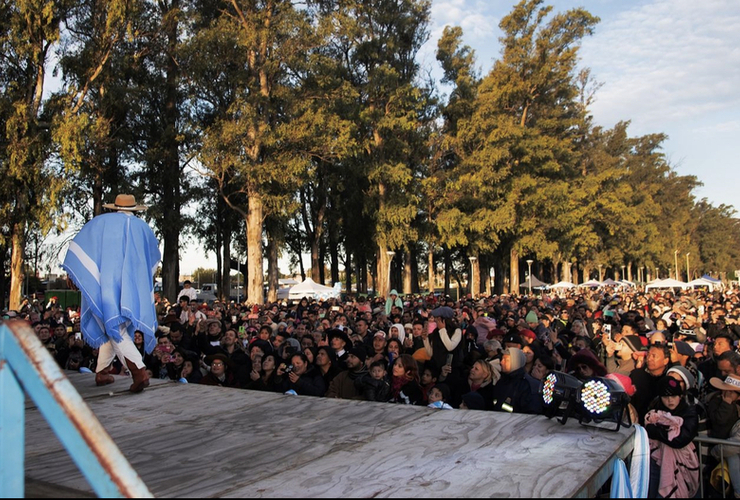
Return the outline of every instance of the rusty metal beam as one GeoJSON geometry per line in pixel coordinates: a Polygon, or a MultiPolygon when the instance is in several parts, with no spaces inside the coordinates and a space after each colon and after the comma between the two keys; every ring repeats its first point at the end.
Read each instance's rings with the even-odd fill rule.
{"type": "MultiPolygon", "coordinates": [[[[12,320],[0,324],[0,388],[12,387],[13,383],[8,380],[12,377],[28,396],[32,399],[97,495],[105,497],[153,497],[148,489],[54,360],[26,321],[12,320]]],[[[13,408],[2,405],[1,427],[0,447],[2,462],[6,464],[8,460],[18,460],[17,454],[4,446],[6,440],[13,441],[12,434],[21,434],[21,456],[23,456],[23,428],[5,427],[17,420],[17,404],[23,412],[23,397],[18,401],[12,401],[13,408]]]]}

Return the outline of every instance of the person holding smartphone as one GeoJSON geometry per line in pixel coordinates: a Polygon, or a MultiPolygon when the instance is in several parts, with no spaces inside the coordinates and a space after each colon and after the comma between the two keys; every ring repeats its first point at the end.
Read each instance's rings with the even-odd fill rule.
{"type": "Polygon", "coordinates": [[[442,305],[431,312],[434,322],[435,328],[423,341],[424,347],[432,361],[441,368],[440,380],[444,379],[446,383],[452,387],[459,385],[459,381],[464,378],[463,367],[464,347],[462,331],[454,319],[454,312],[452,308],[442,305]]]}

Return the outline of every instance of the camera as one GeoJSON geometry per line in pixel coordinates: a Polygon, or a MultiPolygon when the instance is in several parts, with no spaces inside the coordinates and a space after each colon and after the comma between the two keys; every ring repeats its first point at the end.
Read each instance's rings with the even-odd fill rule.
{"type": "Polygon", "coordinates": [[[292,372],[294,368],[293,365],[289,365],[285,368],[284,373],[287,374],[288,374],[292,372]]]}

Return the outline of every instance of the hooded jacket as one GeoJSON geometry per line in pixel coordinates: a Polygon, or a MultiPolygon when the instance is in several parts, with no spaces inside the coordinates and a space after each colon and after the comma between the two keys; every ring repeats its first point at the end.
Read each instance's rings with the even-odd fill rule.
{"type": "Polygon", "coordinates": [[[537,393],[532,390],[533,385],[526,377],[531,377],[526,372],[524,366],[508,373],[502,373],[499,381],[493,388],[493,411],[509,411],[515,413],[537,414],[541,413],[541,403],[537,393]]]}

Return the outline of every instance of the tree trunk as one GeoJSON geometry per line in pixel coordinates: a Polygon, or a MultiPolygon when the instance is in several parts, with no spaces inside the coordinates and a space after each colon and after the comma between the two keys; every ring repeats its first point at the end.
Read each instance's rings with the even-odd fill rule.
{"type": "Polygon", "coordinates": [[[359,251],[356,251],[354,255],[355,255],[355,269],[357,277],[356,279],[357,283],[357,293],[367,293],[367,271],[364,258],[359,251]]]}
{"type": "MultiPolygon", "coordinates": [[[[627,280],[631,282],[633,281],[632,276],[632,263],[630,260],[627,265],[627,280]]],[[[690,281],[690,279],[687,275],[687,281],[690,281]]]]}
{"type": "Polygon", "coordinates": [[[491,296],[493,291],[492,288],[490,276],[491,270],[491,265],[490,256],[483,256],[483,264],[480,265],[481,271],[481,275],[480,279],[483,280],[483,287],[486,295],[491,296]]]}
{"type": "MultiPolygon", "coordinates": [[[[181,204],[180,193],[180,172],[178,130],[179,114],[179,68],[175,54],[178,42],[178,16],[174,15],[165,15],[166,22],[164,28],[168,39],[165,93],[164,127],[162,138],[164,156],[162,164],[163,171],[162,202],[162,223],[161,231],[164,245],[162,260],[163,289],[166,296],[176,297],[179,280],[179,242],[181,226],[180,209],[181,204]]],[[[179,12],[179,0],[172,0],[168,14],[179,12]]]]}
{"type": "Polygon", "coordinates": [[[509,293],[513,294],[515,293],[519,293],[519,255],[517,250],[512,246],[509,257],[510,265],[510,274],[509,293]]]}
{"type": "Polygon", "coordinates": [[[412,293],[416,294],[420,294],[419,275],[419,267],[418,263],[419,251],[419,246],[415,243],[411,248],[411,275],[412,293]]]}
{"type": "Polygon", "coordinates": [[[305,268],[302,259],[301,253],[299,252],[298,251],[297,258],[299,265],[299,272],[303,281],[306,281],[305,280],[307,276],[305,268]]]}
{"type": "Polygon", "coordinates": [[[403,293],[408,295],[412,293],[412,256],[410,250],[403,251],[404,262],[403,281],[403,293]]]}
{"type": "MultiPolygon", "coordinates": [[[[352,294],[352,278],[353,274],[352,263],[352,254],[348,247],[345,251],[345,260],[344,264],[345,270],[345,288],[347,294],[352,294]]],[[[359,282],[356,290],[359,291],[359,282]]]]}
{"type": "Polygon", "coordinates": [[[507,270],[505,264],[504,255],[499,255],[494,257],[494,273],[495,277],[494,286],[494,293],[498,295],[503,294],[506,289],[506,282],[507,270]]]}
{"type": "Polygon", "coordinates": [[[6,258],[8,255],[8,247],[4,245],[0,245],[0,297],[2,297],[2,301],[0,303],[0,307],[4,310],[9,309],[9,304],[5,302],[5,297],[10,295],[8,289],[8,283],[6,277],[8,274],[5,266],[8,259],[6,258]]]}
{"type": "Polygon", "coordinates": [[[473,298],[474,298],[480,295],[480,260],[476,258],[475,260],[471,262],[471,294],[473,298]]]}
{"type": "Polygon", "coordinates": [[[434,256],[433,247],[430,243],[429,247],[428,258],[428,293],[433,295],[435,288],[435,277],[434,256]]]}
{"type": "Polygon", "coordinates": [[[451,259],[450,250],[446,247],[443,248],[444,262],[444,295],[450,295],[451,273],[451,259]]]}
{"type": "MultiPolygon", "coordinates": [[[[22,292],[22,288],[24,276],[23,267],[23,254],[25,246],[24,228],[22,223],[16,222],[13,226],[11,260],[11,278],[9,308],[11,310],[20,310],[22,292]]],[[[30,292],[26,289],[26,296],[30,292]]]]}
{"type": "Polygon", "coordinates": [[[217,295],[223,301],[228,301],[230,294],[230,271],[232,266],[231,253],[231,236],[229,231],[224,228],[221,229],[219,238],[222,242],[223,262],[221,269],[219,271],[219,289],[217,295]]]}
{"type": "Polygon", "coordinates": [[[387,249],[384,244],[379,243],[377,249],[376,264],[376,285],[375,290],[378,297],[387,297],[391,289],[390,276],[390,267],[393,257],[387,254],[387,249]]]}
{"type": "Polygon", "coordinates": [[[267,301],[272,303],[277,302],[279,273],[278,264],[278,244],[268,227],[267,234],[267,247],[268,273],[268,288],[267,301]]]}
{"type": "Polygon", "coordinates": [[[330,272],[332,284],[340,282],[339,271],[339,245],[337,241],[336,225],[332,224],[328,229],[329,248],[330,258],[330,272]]]}
{"type": "Polygon", "coordinates": [[[318,236],[311,239],[311,247],[310,251],[311,257],[311,279],[317,283],[322,283],[322,274],[321,270],[323,266],[320,261],[320,245],[318,240],[318,236]]]}
{"type": "Polygon", "coordinates": [[[325,272],[326,270],[325,264],[326,260],[326,250],[325,245],[319,245],[319,259],[318,268],[319,272],[318,276],[319,276],[318,280],[313,280],[318,283],[325,284],[326,280],[325,272]]]}
{"type": "Polygon", "coordinates": [[[263,215],[264,209],[261,195],[254,190],[249,193],[248,210],[246,221],[247,244],[248,250],[247,261],[247,282],[246,293],[247,301],[251,304],[256,304],[260,305],[264,303],[263,290],[264,273],[263,268],[263,248],[262,233],[264,216],[263,215]]]}

